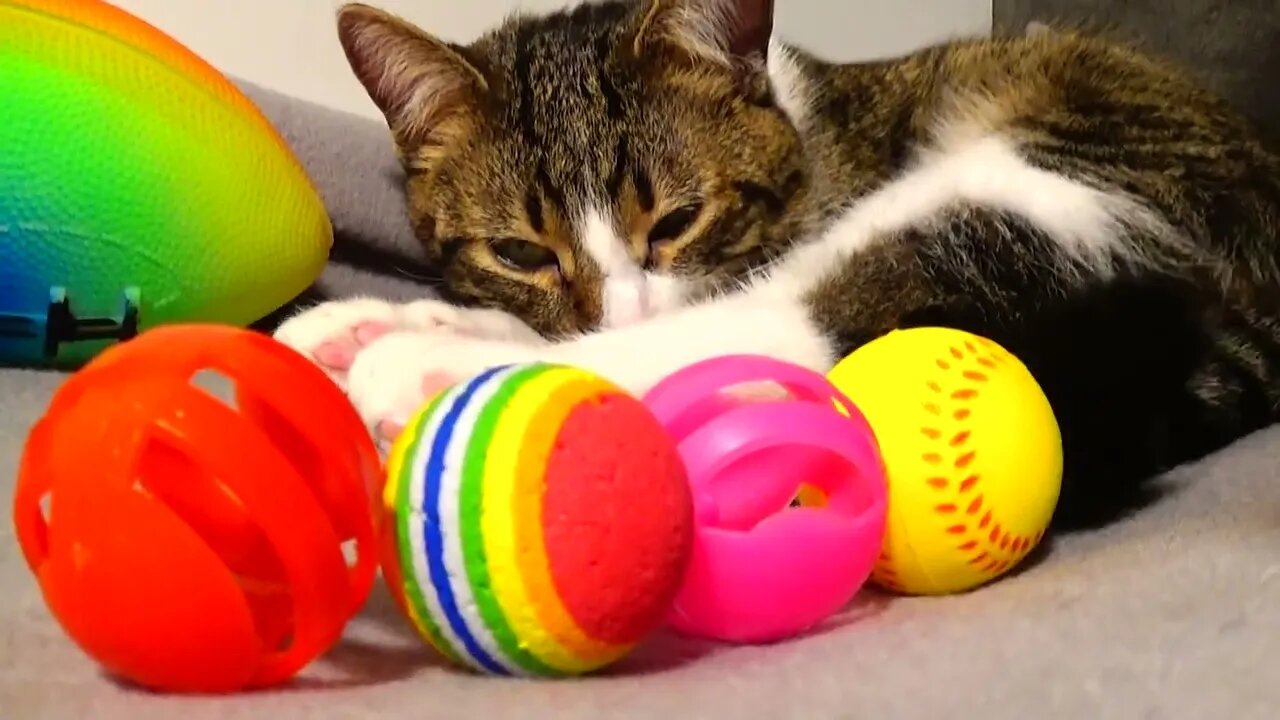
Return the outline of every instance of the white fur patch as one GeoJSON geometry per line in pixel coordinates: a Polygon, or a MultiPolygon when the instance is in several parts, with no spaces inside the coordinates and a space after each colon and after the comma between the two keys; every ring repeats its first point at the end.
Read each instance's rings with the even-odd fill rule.
{"type": "Polygon", "coordinates": [[[623,238],[619,237],[604,211],[590,207],[584,214],[579,227],[580,242],[587,255],[596,263],[603,276],[602,294],[603,316],[602,324],[604,328],[623,327],[649,318],[680,305],[684,298],[683,283],[677,278],[646,271],[631,258],[623,238]]]}
{"type": "Polygon", "coordinates": [[[813,322],[806,307],[797,294],[781,297],[739,293],[672,311],[634,325],[592,334],[549,348],[552,359],[596,372],[634,393],[643,393],[668,374],[699,361],[728,354],[758,354],[798,364],[823,373],[835,362],[831,343],[813,322]]]}
{"type": "Polygon", "coordinates": [[[809,90],[806,84],[806,79],[791,50],[776,39],[771,39],[768,50],[767,64],[768,72],[775,94],[775,101],[797,129],[803,130],[807,122],[809,113],[809,90]]]}
{"type": "Polygon", "coordinates": [[[855,202],[820,238],[794,251],[775,271],[790,282],[805,283],[887,235],[931,220],[952,204],[963,203],[1009,212],[1024,217],[1054,239],[1063,252],[1106,272],[1111,255],[1121,250],[1119,243],[1124,224],[1155,226],[1159,222],[1149,210],[1126,198],[1101,191],[1065,177],[1030,165],[1008,139],[991,135],[981,136],[957,132],[947,134],[946,141],[921,153],[914,165],[881,189],[855,202]]]}

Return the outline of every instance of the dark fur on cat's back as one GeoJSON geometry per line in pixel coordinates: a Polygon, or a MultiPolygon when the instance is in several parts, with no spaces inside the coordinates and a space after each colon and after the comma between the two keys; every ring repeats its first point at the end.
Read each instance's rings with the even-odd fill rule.
{"type": "Polygon", "coordinates": [[[1106,278],[1057,254],[1049,237],[1022,219],[983,208],[956,206],[932,222],[870,247],[807,297],[813,316],[847,351],[893,328],[934,323],[964,328],[999,341],[1026,362],[1049,394],[1063,430],[1068,475],[1057,521],[1060,527],[1109,518],[1141,494],[1141,479],[1217,448],[1274,420],[1280,399],[1279,293],[1280,159],[1239,115],[1179,72],[1128,47],[1062,31],[1027,38],[957,41],[881,62],[836,66],[796,49],[793,60],[806,86],[810,122],[793,127],[761,68],[773,3],[741,0],[735,64],[702,63],[662,23],[661,7],[709,0],[597,1],[545,16],[516,16],[468,46],[445,43],[367,7],[347,8],[338,23],[353,68],[387,115],[408,173],[408,196],[416,230],[443,274],[445,294],[461,303],[507,309],[547,336],[592,330],[600,322],[599,282],[566,226],[587,195],[611,197],[625,237],[655,268],[698,278],[706,295],[723,291],[823,228],[843,208],[898,175],[946,118],[1012,139],[1034,166],[1141,200],[1178,232],[1179,243],[1141,226],[1116,228],[1131,253],[1111,259],[1115,273],[1106,278]],[[405,117],[407,94],[392,91],[359,42],[408,43],[406,72],[444,73],[446,97],[430,104],[431,117],[405,117]]]}

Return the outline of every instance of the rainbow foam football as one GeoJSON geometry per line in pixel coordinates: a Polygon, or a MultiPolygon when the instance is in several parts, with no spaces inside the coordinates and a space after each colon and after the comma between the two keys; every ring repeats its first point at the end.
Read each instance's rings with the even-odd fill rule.
{"type": "Polygon", "coordinates": [[[0,187],[0,364],[78,366],[109,344],[153,326],[174,322],[253,323],[293,298],[319,276],[332,243],[332,230],[322,201],[297,159],[255,105],[221,74],[171,38],[132,15],[98,0],[0,0],[0,187]]]}
{"type": "Polygon", "coordinates": [[[639,401],[591,373],[563,366],[530,364],[494,368],[437,395],[411,422],[391,449],[384,500],[388,513],[383,548],[383,574],[394,596],[421,636],[448,659],[480,672],[499,675],[560,676],[587,673],[619,660],[662,623],[682,579],[692,542],[692,503],[680,458],[656,419],[639,401]]]}

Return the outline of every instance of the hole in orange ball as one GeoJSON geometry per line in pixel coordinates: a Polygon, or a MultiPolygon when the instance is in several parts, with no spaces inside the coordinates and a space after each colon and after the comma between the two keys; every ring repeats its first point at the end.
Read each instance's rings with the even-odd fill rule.
{"type": "Polygon", "coordinates": [[[341,550],[344,560],[349,568],[353,568],[358,562],[358,545],[356,539],[349,539],[341,543],[341,550]]]}
{"type": "Polygon", "coordinates": [[[239,410],[239,406],[236,397],[236,384],[234,380],[217,369],[202,369],[193,374],[190,381],[193,386],[207,393],[233,409],[239,410]]]}

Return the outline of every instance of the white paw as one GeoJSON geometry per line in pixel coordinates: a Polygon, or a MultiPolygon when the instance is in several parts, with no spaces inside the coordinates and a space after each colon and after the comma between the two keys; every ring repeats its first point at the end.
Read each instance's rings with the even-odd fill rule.
{"type": "Polygon", "coordinates": [[[314,361],[344,390],[348,388],[349,373],[356,358],[369,344],[389,333],[404,330],[440,336],[458,336],[529,343],[544,342],[534,331],[513,316],[497,311],[460,308],[437,300],[421,300],[400,305],[368,297],[322,303],[285,321],[274,334],[274,338],[314,361]]]}
{"type": "Polygon", "coordinates": [[[293,349],[317,364],[341,387],[346,388],[347,373],[360,350],[379,337],[396,329],[400,321],[396,305],[385,301],[368,298],[354,298],[347,300],[326,302],[298,314],[282,323],[273,335],[276,340],[293,349]]]}
{"type": "Polygon", "coordinates": [[[454,335],[425,332],[402,331],[387,334],[363,350],[352,365],[348,377],[348,395],[364,421],[378,440],[385,443],[393,439],[424,403],[440,391],[458,382],[464,381],[493,366],[537,360],[544,352],[537,346],[510,341],[478,339],[454,335]]]}

